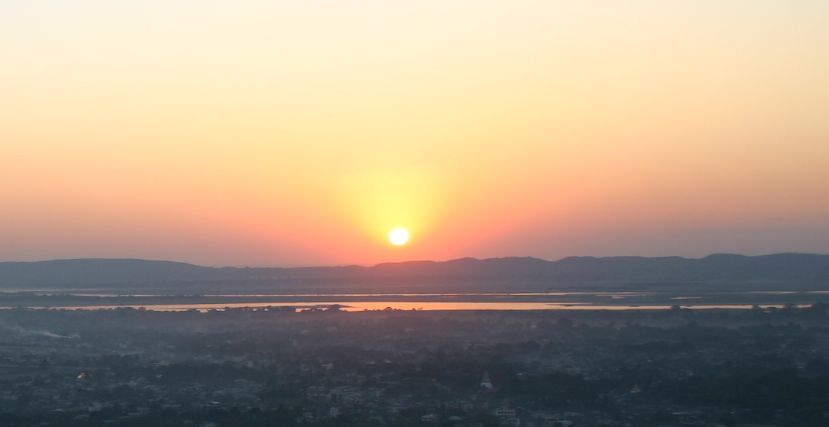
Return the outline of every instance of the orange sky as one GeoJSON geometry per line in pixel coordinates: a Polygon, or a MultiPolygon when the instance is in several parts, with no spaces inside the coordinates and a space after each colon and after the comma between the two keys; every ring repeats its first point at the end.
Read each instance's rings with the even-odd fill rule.
{"type": "Polygon", "coordinates": [[[551,259],[569,255],[703,255],[713,252],[767,253],[781,251],[829,252],[829,25],[829,1],[786,2],[758,0],[672,2],[658,1],[347,1],[293,2],[251,1],[36,2],[13,0],[0,3],[0,222],[0,260],[99,257],[163,258],[215,265],[288,265],[369,263],[407,259],[531,255],[551,259]],[[390,247],[385,233],[397,225],[410,229],[413,240],[403,248],[390,247]]]}

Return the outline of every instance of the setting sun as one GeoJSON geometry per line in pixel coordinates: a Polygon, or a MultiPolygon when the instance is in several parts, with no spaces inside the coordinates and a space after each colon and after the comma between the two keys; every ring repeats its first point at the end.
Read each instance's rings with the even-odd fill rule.
{"type": "Polygon", "coordinates": [[[398,227],[389,231],[388,235],[388,239],[390,243],[396,246],[400,246],[404,245],[408,242],[410,237],[409,232],[404,228],[398,227]]]}

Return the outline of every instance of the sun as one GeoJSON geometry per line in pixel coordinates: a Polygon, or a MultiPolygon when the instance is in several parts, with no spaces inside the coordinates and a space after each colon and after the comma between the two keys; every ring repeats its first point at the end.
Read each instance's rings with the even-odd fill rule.
{"type": "Polygon", "coordinates": [[[408,230],[401,227],[397,227],[390,230],[388,234],[388,239],[391,244],[396,246],[400,246],[404,245],[409,241],[410,235],[408,230]]]}

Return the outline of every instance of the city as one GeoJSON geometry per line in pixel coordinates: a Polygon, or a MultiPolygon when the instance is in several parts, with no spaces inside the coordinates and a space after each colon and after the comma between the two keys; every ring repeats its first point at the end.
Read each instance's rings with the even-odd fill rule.
{"type": "Polygon", "coordinates": [[[127,309],[79,311],[18,309],[0,311],[0,424],[6,426],[273,425],[344,426],[679,426],[821,426],[829,421],[829,330],[826,304],[819,303],[807,308],[731,310],[577,311],[484,311],[456,312],[384,310],[352,313],[317,309],[272,308],[173,312],[127,309]]]}

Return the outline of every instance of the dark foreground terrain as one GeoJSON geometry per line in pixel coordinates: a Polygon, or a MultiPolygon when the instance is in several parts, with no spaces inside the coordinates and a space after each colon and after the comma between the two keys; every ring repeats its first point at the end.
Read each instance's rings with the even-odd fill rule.
{"type": "Polygon", "coordinates": [[[353,313],[269,309],[198,312],[158,312],[129,309],[92,311],[0,310],[0,426],[289,426],[300,425],[341,426],[711,426],[829,426],[829,322],[824,304],[808,308],[737,310],[690,310],[599,312],[456,312],[394,311],[353,313]]]}

